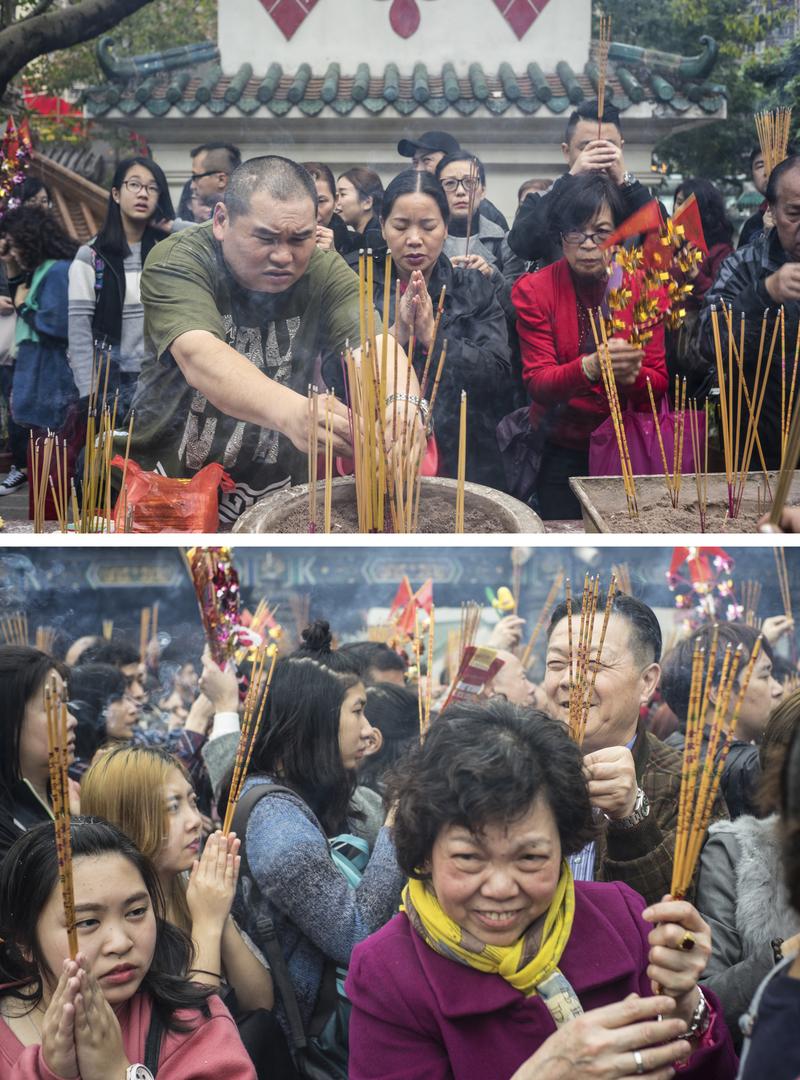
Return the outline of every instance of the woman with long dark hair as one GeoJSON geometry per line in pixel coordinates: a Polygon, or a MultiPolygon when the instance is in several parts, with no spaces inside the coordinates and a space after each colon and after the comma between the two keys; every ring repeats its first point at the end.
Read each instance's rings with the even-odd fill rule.
{"type": "Polygon", "coordinates": [[[67,357],[67,300],[69,267],[78,245],[68,236],[51,211],[38,205],[27,205],[9,212],[0,223],[0,260],[4,263],[10,292],[17,314],[15,337],[16,355],[12,385],[12,411],[15,422],[25,428],[60,432],[66,424],[70,410],[78,395],[67,357]]]}
{"type": "Polygon", "coordinates": [[[142,268],[149,252],[166,234],[156,227],[159,221],[175,217],[166,178],[160,167],[148,157],[133,157],[122,160],[114,173],[105,222],[94,240],[79,249],[69,273],[69,340],[70,362],[80,397],[86,399],[91,391],[92,362],[96,345],[111,352],[113,376],[109,383],[111,393],[120,389],[119,417],[126,414],[146,352],[144,332],[144,313],[139,290],[142,268]]]}
{"type": "MultiPolygon", "coordinates": [[[[234,824],[242,836],[247,873],[241,874],[235,912],[242,926],[270,958],[263,932],[265,918],[273,923],[305,1030],[308,1026],[336,965],[346,969],[353,947],[386,922],[396,908],[402,881],[388,827],[382,828],[371,852],[362,838],[359,816],[353,802],[358,770],[372,730],[364,714],[366,694],[359,676],[338,655],[335,669],[324,661],[331,658],[330,635],[319,628],[306,637],[305,654],[278,661],[241,801],[256,787],[263,794],[249,811],[246,821],[234,824]]],[[[285,995],[276,977],[276,1013],[287,1034],[290,1028],[285,995]]]]}
{"type": "Polygon", "coordinates": [[[355,254],[361,249],[385,252],[386,246],[381,232],[379,212],[384,192],[383,185],[377,173],[367,168],[358,166],[351,169],[340,175],[337,182],[335,211],[349,229],[346,252],[355,254]]]}
{"type": "Polygon", "coordinates": [[[153,867],[126,836],[105,821],[81,817],[72,821],[71,841],[79,955],[70,961],[59,877],[59,864],[52,825],[41,825],[18,840],[0,874],[0,1074],[15,1080],[37,1080],[51,1076],[98,1080],[128,1077],[150,1080],[157,1074],[180,1080],[255,1080],[255,1071],[243,1047],[230,1014],[210,989],[186,980],[192,949],[188,936],[165,920],[162,894],[153,867]]]}
{"type": "MultiPolygon", "coordinates": [[[[52,817],[48,756],[47,718],[44,696],[46,684],[54,679],[59,688],[64,686],[67,674],[65,667],[40,650],[22,646],[0,645],[0,865],[4,859],[11,844],[26,830],[52,817]]],[[[74,752],[76,719],[68,712],[68,752],[71,762],[74,752]]],[[[77,787],[72,792],[73,810],[77,810],[77,787]]]]}

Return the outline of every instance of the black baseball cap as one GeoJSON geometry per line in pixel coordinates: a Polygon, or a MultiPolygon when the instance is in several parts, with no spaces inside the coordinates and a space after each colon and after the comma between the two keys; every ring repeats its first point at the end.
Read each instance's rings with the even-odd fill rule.
{"type": "Polygon", "coordinates": [[[424,133],[415,140],[407,139],[400,140],[397,146],[397,151],[400,156],[412,158],[418,150],[443,152],[447,155],[461,153],[461,148],[457,140],[447,132],[439,131],[430,131],[424,133]]]}

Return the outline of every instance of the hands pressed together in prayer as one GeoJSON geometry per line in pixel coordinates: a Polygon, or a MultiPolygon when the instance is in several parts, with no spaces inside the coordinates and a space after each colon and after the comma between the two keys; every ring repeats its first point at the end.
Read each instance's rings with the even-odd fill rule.
{"type": "Polygon", "coordinates": [[[398,341],[404,348],[409,344],[412,333],[417,347],[428,349],[432,343],[435,320],[433,302],[428,290],[423,274],[419,271],[414,271],[411,275],[405,292],[401,297],[394,328],[390,332],[394,333],[398,341]]]}
{"type": "Polygon", "coordinates": [[[241,843],[234,833],[229,833],[227,837],[219,830],[210,835],[198,860],[193,863],[186,892],[186,898],[192,920],[193,937],[203,938],[205,932],[222,934],[233,903],[241,861],[239,853],[241,843]]]}
{"type": "Polygon", "coordinates": [[[622,183],[625,172],[623,153],[620,147],[608,140],[602,139],[594,139],[588,143],[578,155],[570,170],[570,174],[574,176],[595,171],[604,171],[618,184],[622,183]]]}
{"type": "Polygon", "coordinates": [[[83,1080],[107,1080],[111,1076],[124,1076],[131,1064],[126,1057],[119,1023],[112,1007],[107,1001],[97,980],[88,970],[86,957],[79,952],[75,961],[65,959],[59,980],[44,1014],[41,1029],[41,1046],[45,1063],[52,1073],[67,1080],[78,1076],[83,1080]]]}

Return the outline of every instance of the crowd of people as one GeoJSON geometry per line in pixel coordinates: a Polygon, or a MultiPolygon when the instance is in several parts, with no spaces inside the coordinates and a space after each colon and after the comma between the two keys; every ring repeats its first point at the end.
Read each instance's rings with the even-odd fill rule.
{"type": "Polygon", "coordinates": [[[659,619],[643,600],[618,592],[600,644],[599,619],[589,648],[596,670],[583,744],[573,741],[568,725],[577,616],[562,602],[551,613],[538,677],[522,663],[523,618],[503,616],[478,640],[496,655],[492,675],[477,694],[443,699],[454,671],[437,678],[430,727],[421,739],[418,685],[424,674],[399,646],[368,639],[336,643],[328,623],[317,619],[292,643],[285,632],[230,829],[223,829],[253,658],[245,651],[221,668],[210,656],[137,648],[121,635],[54,641],[54,655],[23,645],[0,645],[0,1072],[11,1080],[296,1080],[300,1079],[543,1080],[685,1075],[703,1080],[793,1080],[800,1072],[796,1025],[800,1004],[800,702],[793,622],[784,616],[765,618],[749,682],[744,675],[760,634],[740,621],[718,623],[719,661],[708,672],[708,699],[716,703],[727,643],[741,656],[737,679],[721,715],[730,726],[741,689],[736,731],[696,874],[685,897],[670,896],[687,716],[691,709],[691,653],[711,644],[711,627],[692,630],[665,651],[659,619]],[[66,697],[77,956],[69,960],[50,787],[45,687],[66,697]]]}
{"type": "MultiPolygon", "coordinates": [[[[14,464],[0,487],[5,495],[28,482],[27,433],[61,432],[73,466],[83,444],[94,356],[111,354],[110,394],[118,390],[117,420],[134,413],[132,456],[143,468],[186,479],[211,462],[223,465],[234,485],[220,497],[220,521],[230,524],[249,506],[276,487],[306,482],[310,423],[305,392],[310,384],[334,389],[333,443],[336,456],[353,457],[342,352],[363,339],[357,274],[360,251],[372,261],[376,331],[390,336],[399,361],[388,365],[385,435],[389,444],[399,439],[397,401],[415,417],[416,437],[435,439],[438,475],[457,475],[460,392],[468,398],[466,478],[516,495],[549,521],[581,517],[568,478],[591,474],[590,451],[610,413],[591,321],[599,310],[609,316],[608,241],[616,227],[651,201],[654,194],[625,167],[623,128],[616,108],[589,101],[571,113],[562,144],[566,173],[552,183],[534,180],[522,185],[512,226],[488,198],[491,180],[482,161],[446,132],[432,131],[398,143],[398,156],[409,163],[386,186],[372,169],[356,166],[336,177],[328,164],[267,155],[243,161],[238,147],[217,142],[197,147],[176,213],[162,169],[149,157],[125,158],[114,172],[106,217],[95,239],[79,247],[60,226],[40,181],[28,179],[0,224],[0,254],[8,296],[0,294],[0,330],[16,315],[16,333],[0,335],[1,390],[10,404],[9,445],[14,464]],[[425,366],[435,369],[446,340],[447,355],[433,418],[420,385],[425,366]],[[386,282],[387,253],[391,255],[391,282],[386,282]]],[[[763,316],[784,317],[786,340],[793,344],[800,320],[797,274],[800,159],[791,154],[767,176],[759,149],[751,157],[752,179],[765,204],[746,224],[734,252],[734,229],[720,191],[706,178],[685,178],[675,194],[675,208],[694,196],[708,247],[700,262],[676,274],[693,287],[679,331],[658,325],[645,345],[611,336],[610,358],[622,408],[650,412],[648,382],[656,404],[671,407],[675,376],[683,377],[699,406],[714,391],[717,375],[709,308],[722,302],[732,307],[734,327],[746,318],[745,372],[755,365],[763,316]]],[[[781,379],[778,364],[769,375],[758,433],[766,464],[778,465],[783,445],[781,379]]]]}

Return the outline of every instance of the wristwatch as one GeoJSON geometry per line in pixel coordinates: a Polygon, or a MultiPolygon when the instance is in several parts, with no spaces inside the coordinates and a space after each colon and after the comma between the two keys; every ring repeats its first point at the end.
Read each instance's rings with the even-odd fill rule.
{"type": "Polygon", "coordinates": [[[128,1067],[126,1074],[126,1080],[155,1080],[154,1076],[148,1068],[142,1064],[133,1064],[128,1067]]]}
{"type": "Polygon", "coordinates": [[[625,170],[620,186],[623,188],[629,188],[637,183],[637,178],[634,173],[625,170]]]}
{"type": "Polygon", "coordinates": [[[638,788],[635,804],[631,814],[621,819],[612,819],[606,815],[608,819],[609,827],[617,829],[627,829],[635,826],[639,824],[649,815],[650,809],[650,805],[646,795],[642,788],[638,788]]]}

